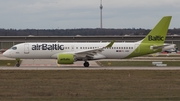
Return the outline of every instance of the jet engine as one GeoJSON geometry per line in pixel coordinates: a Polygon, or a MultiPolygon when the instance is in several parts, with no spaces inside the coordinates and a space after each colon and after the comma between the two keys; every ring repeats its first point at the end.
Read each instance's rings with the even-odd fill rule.
{"type": "Polygon", "coordinates": [[[72,54],[59,54],[57,58],[58,65],[59,64],[73,64],[75,60],[74,55],[72,54]]]}

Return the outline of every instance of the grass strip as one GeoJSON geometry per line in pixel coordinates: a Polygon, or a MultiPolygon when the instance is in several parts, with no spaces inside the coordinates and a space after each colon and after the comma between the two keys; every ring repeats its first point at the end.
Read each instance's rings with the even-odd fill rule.
{"type": "Polygon", "coordinates": [[[0,60],[0,66],[16,66],[14,65],[18,62],[15,60],[0,60]]]}
{"type": "Polygon", "coordinates": [[[180,71],[159,71],[151,70],[153,71],[137,70],[74,70],[52,71],[26,71],[20,70],[12,71],[10,70],[8,71],[0,71],[0,101],[25,101],[23,100],[30,101],[180,101],[180,71]]]}

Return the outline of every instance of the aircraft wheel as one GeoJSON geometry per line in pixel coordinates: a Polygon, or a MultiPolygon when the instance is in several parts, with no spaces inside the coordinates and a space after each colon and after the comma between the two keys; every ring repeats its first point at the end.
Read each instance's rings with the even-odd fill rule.
{"type": "Polygon", "coordinates": [[[18,63],[17,62],[16,67],[19,67],[21,65],[18,63]]]}
{"type": "Polygon", "coordinates": [[[84,67],[89,67],[89,62],[84,62],[84,67]]]}

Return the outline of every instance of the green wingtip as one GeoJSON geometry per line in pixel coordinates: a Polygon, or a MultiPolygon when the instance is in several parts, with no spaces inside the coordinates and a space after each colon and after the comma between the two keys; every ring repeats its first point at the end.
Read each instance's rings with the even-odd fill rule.
{"type": "Polygon", "coordinates": [[[115,41],[115,40],[112,41],[105,47],[108,48],[112,47],[115,41]]]}

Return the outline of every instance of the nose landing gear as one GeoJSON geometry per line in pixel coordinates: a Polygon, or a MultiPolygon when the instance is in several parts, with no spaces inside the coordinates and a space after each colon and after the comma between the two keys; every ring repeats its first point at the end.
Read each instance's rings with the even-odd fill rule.
{"type": "Polygon", "coordinates": [[[18,67],[20,66],[20,59],[18,58],[17,57],[16,62],[17,60],[16,67],[18,67]]]}

